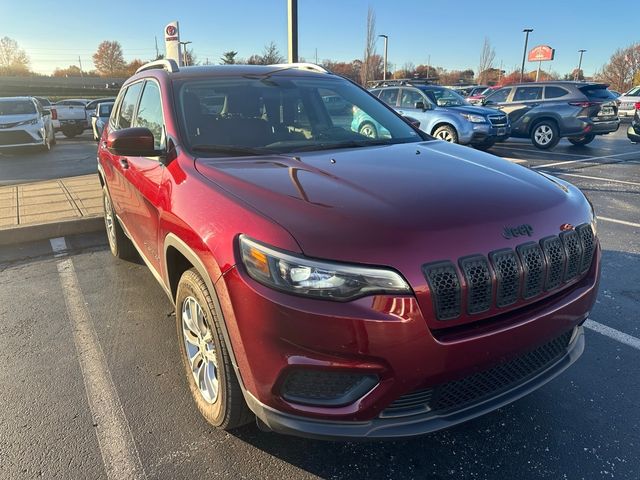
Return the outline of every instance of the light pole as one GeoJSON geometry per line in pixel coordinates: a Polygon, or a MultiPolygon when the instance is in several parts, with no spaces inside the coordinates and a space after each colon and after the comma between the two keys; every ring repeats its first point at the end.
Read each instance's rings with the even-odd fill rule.
{"type": "Polygon", "coordinates": [[[288,0],[288,63],[296,63],[299,61],[298,54],[298,4],[297,0],[288,0]]]}
{"type": "Polygon", "coordinates": [[[521,70],[520,80],[521,84],[523,82],[525,62],[527,53],[528,38],[529,34],[534,30],[531,28],[526,28],[522,31],[526,34],[525,37],[524,49],[523,54],[521,70]]]}
{"type": "Polygon", "coordinates": [[[580,73],[583,56],[584,52],[588,51],[584,49],[577,50],[580,54],[579,58],[579,62],[577,70],[575,74],[574,79],[576,81],[578,81],[580,73]]]}
{"type": "Polygon", "coordinates": [[[386,35],[381,35],[383,34],[377,36],[380,37],[384,38],[384,50],[383,71],[383,81],[386,81],[387,69],[387,65],[388,45],[388,36],[386,35]]]}
{"type": "Polygon", "coordinates": [[[191,41],[180,41],[179,44],[184,47],[182,54],[183,61],[183,65],[186,66],[187,66],[187,52],[186,45],[190,44],[193,42],[191,41]]]}

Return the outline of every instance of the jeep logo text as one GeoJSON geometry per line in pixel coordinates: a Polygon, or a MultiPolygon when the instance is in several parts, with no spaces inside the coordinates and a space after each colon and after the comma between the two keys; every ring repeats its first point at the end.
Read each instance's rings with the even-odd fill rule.
{"type": "Polygon", "coordinates": [[[515,227],[505,227],[503,231],[502,236],[507,239],[511,239],[512,238],[526,235],[530,237],[533,233],[533,229],[531,225],[527,224],[523,224],[515,227]]]}

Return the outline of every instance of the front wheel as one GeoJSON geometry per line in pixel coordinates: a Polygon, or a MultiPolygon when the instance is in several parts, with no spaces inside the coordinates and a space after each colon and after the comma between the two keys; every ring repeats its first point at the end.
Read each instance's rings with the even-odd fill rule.
{"type": "Polygon", "coordinates": [[[220,326],[221,319],[217,318],[213,301],[205,282],[195,269],[190,269],[183,274],[178,285],[176,300],[176,325],[182,361],[193,400],[203,416],[211,425],[226,430],[231,430],[252,421],[254,416],[245,403],[240,386],[235,376],[230,356],[226,348],[220,326]]]}
{"type": "Polygon", "coordinates": [[[364,122],[360,127],[358,131],[360,134],[366,137],[376,139],[378,138],[378,133],[376,128],[372,123],[368,122],[364,122]]]}
{"type": "Polygon", "coordinates": [[[104,219],[107,236],[111,253],[116,257],[125,260],[131,260],[135,258],[137,253],[133,244],[126,235],[116,216],[107,187],[105,185],[102,190],[103,194],[104,219]]]}
{"type": "Polygon", "coordinates": [[[576,146],[583,146],[588,144],[592,142],[595,138],[595,134],[588,134],[578,137],[570,137],[568,138],[569,142],[576,146]]]}
{"type": "Polygon", "coordinates": [[[531,140],[534,146],[540,149],[549,149],[556,146],[560,139],[558,129],[555,122],[543,120],[534,126],[531,132],[531,140]]]}
{"type": "Polygon", "coordinates": [[[448,125],[444,125],[439,127],[433,132],[433,136],[439,139],[452,143],[458,143],[458,136],[456,130],[452,126],[448,125]]]}

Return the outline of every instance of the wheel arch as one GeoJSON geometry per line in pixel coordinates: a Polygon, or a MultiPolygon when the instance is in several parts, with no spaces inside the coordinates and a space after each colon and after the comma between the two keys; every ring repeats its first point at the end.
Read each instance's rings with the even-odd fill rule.
{"type": "Polygon", "coordinates": [[[450,127],[454,129],[457,135],[459,135],[459,128],[457,128],[455,124],[450,121],[446,120],[442,120],[435,123],[431,129],[430,134],[434,135],[436,130],[441,127],[446,126],[450,127]]]}
{"type": "Polygon", "coordinates": [[[563,135],[560,131],[560,119],[556,115],[547,113],[536,117],[532,118],[529,123],[529,127],[527,132],[530,137],[533,130],[537,124],[543,121],[549,121],[553,122],[558,130],[559,135],[563,135]]]}

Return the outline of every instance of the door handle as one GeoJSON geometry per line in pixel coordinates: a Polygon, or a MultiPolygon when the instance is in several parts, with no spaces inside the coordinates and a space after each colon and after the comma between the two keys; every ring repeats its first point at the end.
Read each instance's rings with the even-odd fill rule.
{"type": "Polygon", "coordinates": [[[123,169],[127,169],[129,168],[129,164],[127,159],[125,158],[121,158],[119,161],[123,169]]]}

